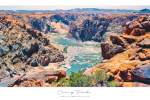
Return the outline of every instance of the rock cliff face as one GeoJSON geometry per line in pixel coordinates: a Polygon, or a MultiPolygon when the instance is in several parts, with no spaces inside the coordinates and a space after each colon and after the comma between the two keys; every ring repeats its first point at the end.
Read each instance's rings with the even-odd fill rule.
{"type": "Polygon", "coordinates": [[[110,35],[110,40],[111,40],[110,42],[106,42],[101,44],[102,51],[102,55],[104,59],[108,59],[121,52],[124,51],[123,48],[126,49],[130,48],[129,44],[131,44],[137,41],[142,41],[140,42],[139,42],[138,46],[145,47],[149,47],[149,39],[147,40],[138,40],[136,36],[140,36],[145,35],[146,32],[150,32],[150,21],[149,17],[145,15],[146,16],[141,16],[138,21],[131,21],[126,23],[125,34],[123,35],[110,35]],[[130,35],[132,36],[127,36],[130,35]]]}
{"type": "Polygon", "coordinates": [[[46,34],[46,33],[51,32],[55,33],[68,31],[69,30],[69,26],[72,21],[81,20],[85,18],[89,18],[90,17],[98,15],[96,14],[86,14],[74,13],[76,14],[72,13],[41,13],[35,12],[37,13],[22,14],[16,13],[18,14],[12,13],[8,13],[9,16],[19,19],[27,23],[29,23],[33,25],[36,29],[46,34]]]}
{"type": "Polygon", "coordinates": [[[79,22],[72,22],[70,26],[69,32],[67,36],[69,38],[74,38],[81,41],[85,41],[92,40],[100,42],[103,41],[107,41],[111,39],[107,38],[108,36],[109,38],[110,34],[115,33],[119,34],[123,34],[125,29],[125,25],[127,21],[131,21],[133,20],[137,21],[140,16],[140,14],[130,14],[128,15],[115,15],[99,17],[94,17],[90,19],[87,19],[82,22],[78,23],[79,22]]]}
{"type": "MultiPolygon", "coordinates": [[[[110,35],[110,41],[103,43],[101,43],[102,55],[104,59],[100,64],[95,66],[96,67],[91,68],[91,70],[87,71],[86,75],[94,74],[96,70],[107,70],[109,74],[113,77],[115,81],[119,82],[120,86],[128,86],[125,84],[128,84],[125,82],[139,82],[150,84],[150,75],[149,71],[150,67],[149,61],[150,63],[150,29],[149,31],[150,23],[149,16],[144,15],[144,16],[139,17],[138,21],[131,21],[126,23],[126,27],[125,32],[123,35],[113,35],[115,34],[110,35]]],[[[134,85],[131,83],[130,84],[129,86],[134,85]]]]}
{"type": "Polygon", "coordinates": [[[89,19],[83,21],[83,23],[81,23],[81,24],[77,26],[76,24],[72,23],[71,23],[69,32],[70,33],[66,36],[70,38],[72,37],[77,39],[78,40],[84,41],[89,40],[93,40],[98,41],[102,40],[100,38],[103,32],[105,32],[107,28],[109,23],[110,23],[110,20],[107,20],[103,18],[99,19],[93,20],[89,20],[89,19]]]}
{"type": "Polygon", "coordinates": [[[0,80],[3,81],[6,79],[11,78],[17,75],[22,75],[20,74],[25,73],[34,67],[38,67],[43,68],[43,66],[49,64],[47,63],[51,63],[60,62],[64,60],[64,57],[59,50],[52,45],[51,45],[49,40],[46,38],[45,38],[44,34],[37,30],[31,25],[16,19],[1,15],[0,18],[0,80]]]}

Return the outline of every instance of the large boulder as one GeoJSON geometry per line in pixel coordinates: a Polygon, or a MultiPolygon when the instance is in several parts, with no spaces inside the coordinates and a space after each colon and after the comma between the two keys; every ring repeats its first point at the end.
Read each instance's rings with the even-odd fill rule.
{"type": "Polygon", "coordinates": [[[125,48],[127,47],[127,42],[123,39],[125,38],[120,37],[117,35],[110,35],[110,39],[114,45],[115,44],[120,45],[125,48]]]}
{"type": "Polygon", "coordinates": [[[131,70],[135,68],[138,64],[136,63],[124,63],[126,64],[121,64],[119,67],[119,72],[120,70],[119,75],[124,81],[131,81],[132,79],[132,77],[131,70]]]}
{"type": "Polygon", "coordinates": [[[147,20],[148,17],[145,15],[141,15],[143,16],[140,16],[138,20],[140,21],[138,22],[143,22],[147,20]]]}
{"type": "Polygon", "coordinates": [[[58,76],[59,80],[60,79],[64,77],[66,77],[66,72],[62,70],[52,70],[48,69],[50,70],[41,70],[34,72],[30,72],[26,73],[26,74],[23,78],[23,80],[40,80],[47,81],[49,75],[50,76],[58,76]]]}
{"type": "Polygon", "coordinates": [[[132,71],[133,79],[135,81],[139,81],[143,82],[150,83],[150,64],[145,64],[147,65],[143,65],[136,68],[132,71]]]}
{"type": "Polygon", "coordinates": [[[45,73],[45,76],[58,76],[60,78],[58,79],[65,77],[66,77],[66,72],[63,70],[56,70],[54,71],[49,71],[45,73]]]}
{"type": "Polygon", "coordinates": [[[45,57],[41,57],[41,65],[43,66],[49,63],[50,62],[50,58],[47,56],[43,56],[45,57]]]}
{"type": "Polygon", "coordinates": [[[130,34],[134,36],[138,36],[145,35],[145,29],[134,28],[130,34]]]}
{"type": "Polygon", "coordinates": [[[47,79],[49,83],[50,83],[56,80],[57,81],[58,80],[58,76],[48,76],[48,79],[47,79]]]}
{"type": "Polygon", "coordinates": [[[132,36],[122,36],[127,42],[131,44],[132,43],[136,41],[136,38],[132,36]]]}
{"type": "Polygon", "coordinates": [[[130,34],[134,28],[138,28],[142,29],[143,27],[139,22],[135,21],[130,21],[125,24],[126,26],[125,30],[125,34],[130,35],[130,34]]]}
{"type": "Polygon", "coordinates": [[[145,29],[147,30],[145,31],[150,31],[150,21],[144,21],[146,22],[142,22],[141,24],[144,28],[145,29]]]}
{"type": "Polygon", "coordinates": [[[142,40],[138,45],[141,47],[145,48],[149,48],[150,46],[150,39],[146,40],[142,40]]]}
{"type": "Polygon", "coordinates": [[[0,83],[0,87],[8,87],[13,86],[16,82],[22,78],[22,76],[16,76],[12,78],[10,78],[0,83]]]}
{"type": "Polygon", "coordinates": [[[109,42],[104,42],[106,43],[101,43],[102,55],[104,59],[110,59],[111,58],[118,53],[120,53],[124,51],[123,47],[119,45],[113,44],[109,42]]]}
{"type": "Polygon", "coordinates": [[[38,79],[45,80],[46,82],[47,78],[45,75],[45,73],[48,71],[46,70],[39,70],[41,71],[31,72],[26,73],[26,74],[23,78],[23,80],[33,80],[31,79],[36,80],[40,80],[38,79]]]}

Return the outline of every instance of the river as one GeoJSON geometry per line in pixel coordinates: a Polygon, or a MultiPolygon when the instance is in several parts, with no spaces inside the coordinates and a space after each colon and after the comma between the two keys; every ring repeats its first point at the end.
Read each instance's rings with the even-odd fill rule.
{"type": "MultiPolygon", "coordinates": [[[[64,35],[53,35],[52,37],[52,35],[49,37],[53,38],[53,43],[56,43],[60,45],[66,46],[68,47],[67,49],[67,53],[63,53],[65,56],[66,54],[68,59],[66,61],[71,67],[66,70],[66,74],[67,78],[71,73],[71,71],[74,72],[78,72],[79,70],[83,70],[87,68],[91,68],[95,66],[97,64],[99,64],[102,59],[103,59],[101,55],[101,50],[99,45],[100,43],[92,41],[85,42],[81,42],[74,40],[76,39],[70,39],[72,40],[64,38],[64,35]],[[70,60],[71,59],[73,60],[70,60]]],[[[52,40],[51,38],[50,40],[52,40]]]]}

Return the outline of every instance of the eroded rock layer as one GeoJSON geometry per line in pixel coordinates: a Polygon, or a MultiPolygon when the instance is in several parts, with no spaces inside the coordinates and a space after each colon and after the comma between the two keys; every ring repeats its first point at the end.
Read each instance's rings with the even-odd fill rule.
{"type": "Polygon", "coordinates": [[[134,35],[135,31],[136,33],[139,32],[135,35],[140,35],[146,33],[144,32],[149,30],[149,28],[146,28],[146,30],[142,29],[144,26],[144,28],[148,26],[149,24],[150,23],[144,20],[148,20],[148,17],[140,18],[141,14],[127,14],[125,15],[109,15],[98,17],[94,17],[87,19],[84,20],[80,22],[76,21],[71,23],[68,35],[66,36],[69,38],[74,38],[81,41],[85,41],[92,40],[100,42],[108,41],[110,40],[109,37],[112,33],[123,34],[125,29],[127,34],[130,33],[134,35]],[[130,22],[126,23],[127,21],[131,21],[130,22]],[[140,20],[138,23],[138,19],[140,20]],[[132,29],[135,28],[134,30],[132,29]],[[130,32],[133,31],[132,33],[130,32]],[[132,21],[133,20],[135,21],[132,21]],[[127,27],[129,28],[126,28],[127,27]]]}
{"type": "Polygon", "coordinates": [[[20,75],[27,72],[28,71],[34,67],[38,67],[43,68],[43,66],[48,64],[51,63],[60,62],[64,60],[64,57],[60,51],[52,45],[51,45],[49,40],[45,37],[43,33],[37,30],[31,25],[16,19],[1,15],[0,18],[0,80],[3,81],[6,79],[11,78],[17,75],[19,76],[20,75]]]}
{"type": "Polygon", "coordinates": [[[137,22],[134,21],[128,22],[126,24],[125,34],[121,35],[110,35],[110,39],[111,41],[103,43],[101,43],[102,55],[104,59],[101,63],[90,69],[85,72],[86,75],[90,75],[94,74],[96,70],[107,70],[108,73],[113,77],[115,81],[119,83],[120,86],[125,86],[123,87],[130,86],[128,87],[136,86],[134,87],[140,86],[149,86],[150,82],[150,63],[149,65],[150,59],[150,45],[149,39],[150,41],[150,35],[149,24],[145,25],[142,23],[149,23],[149,17],[145,15],[146,16],[141,16],[137,22]],[[138,27],[139,31],[135,31],[138,27]],[[140,29],[143,30],[145,31],[140,31],[140,29]],[[136,83],[136,82],[140,82],[140,83],[136,83]]]}

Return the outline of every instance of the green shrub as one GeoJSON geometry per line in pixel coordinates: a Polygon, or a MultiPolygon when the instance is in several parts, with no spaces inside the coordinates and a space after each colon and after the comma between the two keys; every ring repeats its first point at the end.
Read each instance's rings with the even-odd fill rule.
{"type": "Polygon", "coordinates": [[[100,84],[104,85],[108,80],[110,76],[108,74],[107,75],[105,70],[104,70],[97,70],[93,76],[93,80],[94,79],[96,84],[100,84]]]}
{"type": "Polygon", "coordinates": [[[72,72],[71,73],[70,77],[69,75],[69,80],[68,80],[71,87],[88,87],[92,86],[92,84],[91,77],[86,75],[83,75],[83,73],[84,71],[79,70],[78,73],[72,72]]]}
{"type": "Polygon", "coordinates": [[[70,86],[68,82],[69,81],[64,78],[61,78],[59,82],[60,82],[60,86],[63,87],[69,87],[70,86]]]}
{"type": "Polygon", "coordinates": [[[111,82],[107,82],[107,86],[110,87],[118,87],[119,85],[120,84],[114,81],[109,81],[111,82]]]}
{"type": "Polygon", "coordinates": [[[57,82],[56,80],[52,82],[52,86],[54,86],[58,83],[57,82]]]}
{"type": "MultiPolygon", "coordinates": [[[[114,87],[120,86],[119,85],[117,82],[113,81],[108,81],[108,80],[110,76],[105,70],[97,70],[93,76],[85,75],[83,75],[84,71],[83,69],[83,71],[79,70],[77,73],[73,72],[71,72],[71,75],[70,75],[68,80],[67,80],[64,78],[62,78],[59,80],[61,88],[62,87],[90,87],[92,86],[101,84],[101,86],[114,87]]],[[[52,85],[56,85],[57,83],[57,81],[54,81],[53,80],[52,85]]]]}

